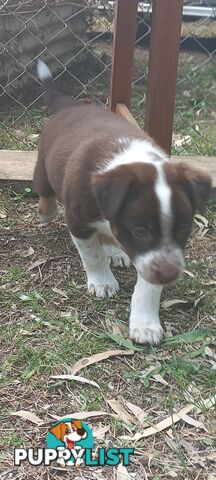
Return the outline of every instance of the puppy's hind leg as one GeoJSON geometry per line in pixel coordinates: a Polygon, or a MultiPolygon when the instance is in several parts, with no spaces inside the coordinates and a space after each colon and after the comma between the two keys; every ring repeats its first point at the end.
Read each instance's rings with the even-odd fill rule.
{"type": "Polygon", "coordinates": [[[35,189],[39,195],[40,199],[39,200],[39,214],[40,222],[45,225],[50,223],[56,217],[58,213],[58,209],[55,195],[49,183],[47,176],[45,167],[44,162],[39,155],[35,169],[34,174],[34,178],[33,180],[35,189]]]}
{"type": "Polygon", "coordinates": [[[58,209],[56,199],[57,198],[53,195],[48,197],[44,197],[40,196],[39,203],[39,207],[38,211],[39,213],[39,217],[41,224],[46,225],[50,223],[55,219],[58,214],[58,209]]]}

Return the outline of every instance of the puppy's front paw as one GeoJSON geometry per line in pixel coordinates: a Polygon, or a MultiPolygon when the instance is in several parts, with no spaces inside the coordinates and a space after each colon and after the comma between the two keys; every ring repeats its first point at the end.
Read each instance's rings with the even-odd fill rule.
{"type": "Polygon", "coordinates": [[[97,279],[91,280],[90,278],[88,281],[88,290],[91,295],[94,295],[99,298],[111,298],[116,294],[119,289],[119,285],[117,281],[113,275],[113,278],[106,281],[106,279],[97,279]]]}
{"type": "Polygon", "coordinates": [[[160,324],[156,324],[156,325],[149,327],[140,325],[130,327],[130,338],[135,342],[140,344],[144,344],[148,343],[152,345],[156,345],[159,344],[162,338],[163,334],[163,330],[160,324]]]}

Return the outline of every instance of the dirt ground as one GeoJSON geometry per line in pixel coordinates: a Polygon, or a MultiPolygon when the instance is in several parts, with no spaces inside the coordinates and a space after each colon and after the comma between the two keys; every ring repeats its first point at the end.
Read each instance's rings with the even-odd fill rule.
{"type": "Polygon", "coordinates": [[[207,218],[197,217],[192,236],[186,252],[186,270],[182,279],[174,286],[164,291],[161,308],[161,317],[165,332],[165,340],[156,348],[134,346],[128,338],[128,320],[131,295],[135,280],[135,270],[114,269],[122,290],[114,299],[105,301],[94,299],[87,294],[84,275],[80,260],[71,242],[62,216],[46,228],[39,227],[37,217],[37,199],[31,198],[32,192],[28,190],[18,194],[5,190],[1,190],[0,201],[1,236],[1,281],[0,294],[1,316],[1,442],[1,479],[28,480],[65,478],[77,480],[171,479],[215,480],[216,442],[215,390],[216,380],[216,347],[215,287],[216,283],[215,260],[215,204],[209,203],[207,218]],[[75,468],[62,469],[56,465],[49,467],[34,467],[26,464],[16,468],[13,464],[14,447],[44,447],[47,430],[56,417],[82,412],[103,411],[109,414],[85,419],[96,435],[95,447],[134,447],[135,452],[130,465],[123,473],[116,467],[75,468]],[[120,356],[115,356],[82,369],[78,374],[88,380],[97,382],[98,386],[72,380],[52,379],[53,375],[69,374],[76,361],[100,352],[119,348],[130,353],[120,356]],[[134,434],[142,433],[151,426],[155,426],[157,433],[133,441],[134,434]],[[28,419],[12,415],[23,410],[36,414],[39,419],[28,419]],[[116,400],[120,409],[118,413],[111,407],[110,400],[116,400]],[[166,428],[160,432],[160,422],[169,418],[166,428]],[[178,421],[174,424],[174,414],[179,412],[178,421]],[[181,410],[191,404],[187,414],[181,410]]]}

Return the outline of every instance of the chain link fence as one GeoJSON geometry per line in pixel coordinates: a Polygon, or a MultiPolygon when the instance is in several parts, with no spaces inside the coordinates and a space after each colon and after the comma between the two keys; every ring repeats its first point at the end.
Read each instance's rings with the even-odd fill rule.
{"type": "MultiPolygon", "coordinates": [[[[42,111],[42,95],[41,88],[36,76],[36,59],[41,58],[49,65],[59,89],[75,98],[88,99],[106,106],[108,99],[111,64],[114,11],[114,2],[106,0],[47,0],[4,0],[0,5],[0,149],[35,149],[42,126],[46,120],[46,116],[42,111]]],[[[174,128],[173,145],[173,153],[215,155],[216,116],[214,107],[216,80],[215,55],[216,49],[216,8],[213,18],[183,18],[174,128]]],[[[144,126],[145,99],[148,71],[149,42],[151,26],[151,2],[140,2],[137,20],[137,32],[135,53],[132,104],[132,112],[140,125],[144,126]]],[[[212,5],[212,0],[201,2],[207,6],[212,5]]]]}

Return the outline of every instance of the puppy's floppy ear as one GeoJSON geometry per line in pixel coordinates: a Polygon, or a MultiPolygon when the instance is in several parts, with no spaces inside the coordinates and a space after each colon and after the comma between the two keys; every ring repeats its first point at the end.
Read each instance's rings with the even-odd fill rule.
{"type": "Polygon", "coordinates": [[[82,425],[82,422],[79,420],[74,420],[70,423],[76,427],[77,431],[78,434],[82,437],[86,437],[87,435],[82,425]]]}
{"type": "Polygon", "coordinates": [[[127,191],[132,180],[128,173],[123,171],[118,171],[118,169],[107,171],[108,172],[94,174],[91,181],[94,194],[96,198],[102,212],[107,220],[112,220],[120,208],[127,193],[127,191]]]}
{"type": "Polygon", "coordinates": [[[193,207],[194,211],[199,211],[197,212],[203,213],[205,209],[206,203],[207,202],[211,187],[211,178],[206,172],[201,170],[197,168],[192,167],[185,163],[178,163],[176,166],[178,178],[182,186],[189,198],[193,207]]]}
{"type": "Polygon", "coordinates": [[[53,434],[58,440],[61,440],[62,432],[62,427],[61,429],[62,423],[62,422],[53,427],[49,429],[49,432],[53,434]]]}

